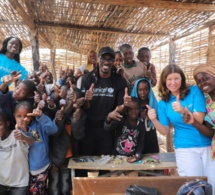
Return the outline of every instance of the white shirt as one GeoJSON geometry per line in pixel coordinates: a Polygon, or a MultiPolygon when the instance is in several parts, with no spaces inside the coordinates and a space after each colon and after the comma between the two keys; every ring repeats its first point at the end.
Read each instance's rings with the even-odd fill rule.
{"type": "Polygon", "coordinates": [[[0,140],[0,184],[2,185],[14,187],[23,187],[28,186],[29,176],[28,154],[28,148],[29,148],[28,144],[22,142],[14,138],[14,132],[12,131],[10,135],[5,140],[1,140],[1,137],[0,140]]]}

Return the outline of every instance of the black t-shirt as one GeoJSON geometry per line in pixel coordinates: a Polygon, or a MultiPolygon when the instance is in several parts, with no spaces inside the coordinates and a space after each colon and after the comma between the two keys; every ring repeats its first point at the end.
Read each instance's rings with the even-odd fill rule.
{"type": "MultiPolygon", "coordinates": [[[[124,78],[117,74],[113,73],[112,74],[109,78],[100,78],[100,76],[94,86],[93,93],[93,98],[91,102],[90,103],[91,105],[89,110],[87,110],[87,114],[88,118],[87,121],[91,124],[87,124],[92,127],[100,127],[104,125],[104,122],[109,112],[113,111],[116,107],[117,106],[123,104],[124,91],[126,86],[126,82],[124,78]]],[[[81,89],[84,94],[90,87],[93,82],[93,79],[88,79],[91,73],[91,72],[83,76],[82,80],[81,89]]]]}
{"type": "Polygon", "coordinates": [[[129,156],[133,155],[137,153],[142,154],[144,147],[145,143],[145,133],[146,133],[144,124],[140,121],[137,122],[137,125],[131,125],[127,117],[123,117],[121,121],[117,121],[113,120],[110,124],[105,123],[105,130],[107,131],[111,131],[111,130],[115,131],[115,141],[113,154],[116,155],[122,155],[129,156]]]}

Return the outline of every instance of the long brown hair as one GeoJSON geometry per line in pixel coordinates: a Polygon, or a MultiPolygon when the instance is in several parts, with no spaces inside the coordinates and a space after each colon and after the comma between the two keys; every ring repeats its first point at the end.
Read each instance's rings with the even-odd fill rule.
{"type": "Polygon", "coordinates": [[[181,78],[182,78],[181,82],[180,93],[180,99],[184,99],[184,97],[188,94],[189,90],[189,86],[186,83],[186,78],[181,68],[178,66],[174,64],[170,64],[172,65],[167,65],[163,70],[160,76],[160,79],[158,87],[159,95],[161,98],[163,100],[167,102],[168,101],[170,97],[170,93],[171,93],[166,86],[166,79],[168,75],[172,73],[176,73],[180,74],[181,78]]]}

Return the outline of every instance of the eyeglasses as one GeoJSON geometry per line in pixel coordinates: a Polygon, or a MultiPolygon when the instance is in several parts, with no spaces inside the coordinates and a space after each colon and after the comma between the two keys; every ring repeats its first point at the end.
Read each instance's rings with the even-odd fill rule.
{"type": "Polygon", "coordinates": [[[110,63],[114,62],[114,58],[102,58],[101,56],[100,60],[103,64],[106,60],[109,64],[110,63]]]}

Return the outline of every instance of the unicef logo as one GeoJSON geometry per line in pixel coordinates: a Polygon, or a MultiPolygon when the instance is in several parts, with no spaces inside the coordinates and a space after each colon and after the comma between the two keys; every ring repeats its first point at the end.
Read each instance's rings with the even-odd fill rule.
{"type": "Polygon", "coordinates": [[[114,91],[114,89],[112,88],[108,88],[108,93],[113,93],[114,91]]]}

